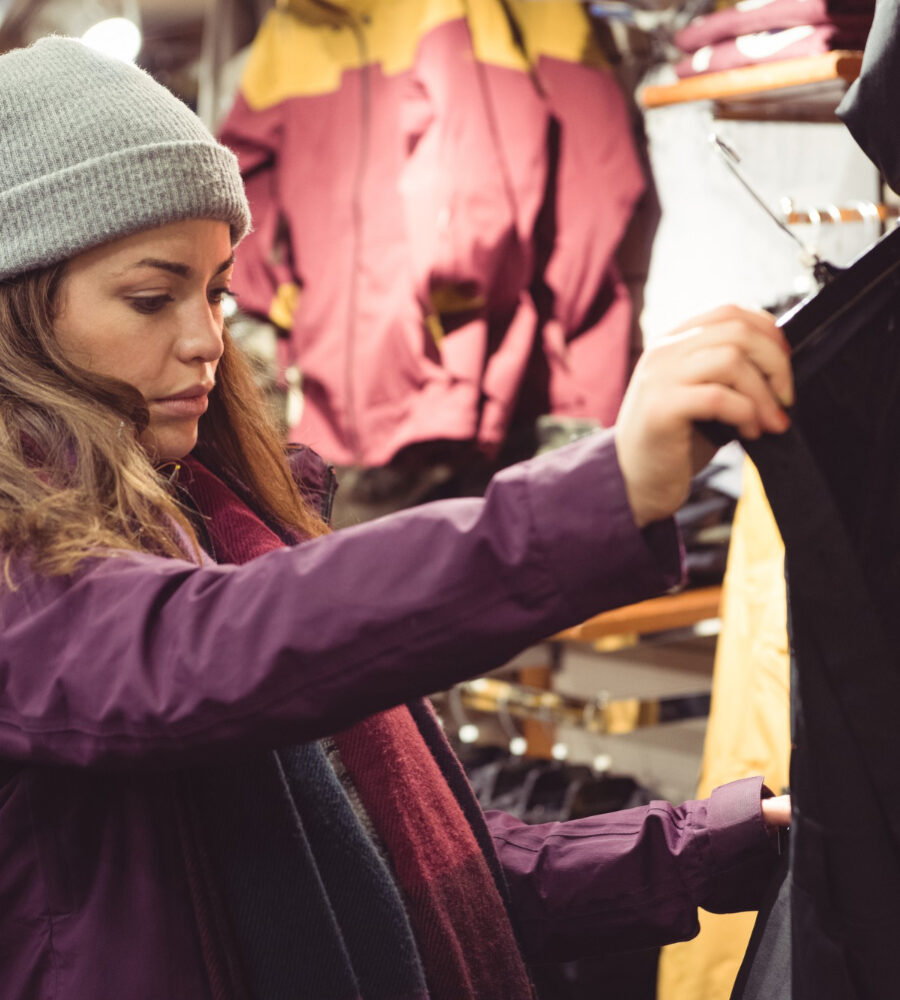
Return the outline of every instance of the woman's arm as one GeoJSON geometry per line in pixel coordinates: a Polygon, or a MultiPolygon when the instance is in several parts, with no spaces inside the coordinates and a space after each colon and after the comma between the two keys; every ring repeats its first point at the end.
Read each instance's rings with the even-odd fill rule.
{"type": "Polygon", "coordinates": [[[776,397],[790,394],[790,372],[786,348],[770,317],[731,308],[708,316],[644,354],[615,429],[501,472],[482,497],[429,504],[261,557],[242,566],[199,567],[182,561],[131,554],[95,560],[70,579],[23,577],[17,590],[0,595],[0,757],[88,766],[130,766],[207,760],[226,748],[269,747],[323,736],[370,714],[496,667],[530,644],[610,607],[641,599],[675,584],[680,576],[678,545],[669,515],[685,496],[702,446],[692,421],[712,418],[734,422],[746,436],[787,426],[776,397]]]}
{"type": "Polygon", "coordinates": [[[502,472],[483,498],[441,501],[262,556],[242,566],[198,566],[176,560],[137,555],[95,560],[74,578],[27,579],[0,601],[0,757],[91,766],[129,766],[204,759],[227,747],[270,746],[321,737],[378,710],[445,687],[499,665],[526,646],[603,609],[659,592],[680,579],[679,551],[672,524],[657,525],[652,548],[634,525],[610,434],[602,434],[502,472]]]}
{"type": "Polygon", "coordinates": [[[777,843],[761,811],[762,778],[748,778],[715,789],[709,799],[674,806],[661,800],[642,807],[565,822],[529,826],[501,812],[485,814],[510,888],[514,922],[530,961],[558,961],[687,940],[698,933],[697,907],[723,913],[756,908],[777,862],[777,843]]]}

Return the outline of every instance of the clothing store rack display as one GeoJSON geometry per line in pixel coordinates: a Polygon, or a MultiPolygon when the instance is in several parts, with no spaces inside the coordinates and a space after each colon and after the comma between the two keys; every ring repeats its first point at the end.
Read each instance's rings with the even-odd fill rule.
{"type": "Polygon", "coordinates": [[[673,84],[647,86],[639,94],[640,103],[646,110],[685,102],[709,100],[713,102],[715,117],[722,118],[808,121],[836,121],[834,110],[840,99],[859,74],[862,61],[862,52],[841,50],[824,54],[715,72],[685,79],[673,84]]]}
{"type": "Polygon", "coordinates": [[[710,700],[709,692],[661,698],[609,698],[602,693],[587,699],[515,683],[492,677],[482,677],[460,684],[455,689],[465,709],[490,714],[503,714],[522,719],[538,719],[548,724],[573,726],[594,734],[613,735],[628,733],[639,728],[708,715],[710,700]]]}
{"type": "Polygon", "coordinates": [[[785,199],[782,204],[784,215],[784,222],[788,225],[802,225],[809,224],[815,226],[862,222],[877,222],[882,223],[893,222],[900,217],[900,206],[870,202],[861,202],[851,205],[837,205],[833,204],[795,208],[791,199],[785,199]]]}
{"type": "MultiPolygon", "coordinates": [[[[555,635],[524,658],[528,665],[517,660],[495,675],[477,678],[433,697],[448,732],[464,745],[490,746],[501,742],[514,755],[526,755],[532,759],[566,759],[571,753],[593,761],[597,751],[579,739],[574,750],[558,732],[559,727],[596,737],[621,736],[664,724],[709,717],[710,691],[679,687],[672,694],[632,696],[628,691],[614,696],[595,687],[585,698],[554,691],[554,676],[565,669],[566,658],[574,650],[582,649],[581,655],[605,657],[645,645],[702,640],[718,633],[721,585],[687,590],[611,610],[555,635]]],[[[607,758],[606,747],[601,747],[600,760],[607,758]]]]}
{"type": "Polygon", "coordinates": [[[721,587],[717,585],[689,590],[648,600],[605,612],[558,634],[554,638],[561,641],[594,642],[611,637],[631,637],[632,643],[641,636],[672,630],[701,627],[705,635],[713,631],[713,624],[718,617],[721,600],[721,587]]]}
{"type": "Polygon", "coordinates": [[[674,63],[674,72],[682,78],[763,63],[773,63],[836,51],[862,48],[871,27],[873,1],[862,0],[851,9],[836,10],[834,0],[752,0],[710,12],[695,18],[674,34],[673,41],[683,56],[674,63]]]}
{"type": "Polygon", "coordinates": [[[538,759],[565,759],[573,754],[593,761],[597,751],[582,739],[576,740],[574,751],[558,731],[559,727],[597,737],[620,736],[668,723],[708,717],[711,699],[708,690],[694,690],[691,682],[662,697],[654,692],[633,695],[627,690],[612,695],[597,685],[584,697],[554,690],[554,678],[558,671],[565,675],[567,658],[580,648],[576,656],[620,655],[639,646],[687,642],[718,634],[721,586],[692,589],[609,611],[559,634],[532,650],[528,666],[516,661],[497,674],[474,679],[435,697],[436,705],[448,729],[462,744],[483,746],[502,742],[513,754],[538,759]]]}

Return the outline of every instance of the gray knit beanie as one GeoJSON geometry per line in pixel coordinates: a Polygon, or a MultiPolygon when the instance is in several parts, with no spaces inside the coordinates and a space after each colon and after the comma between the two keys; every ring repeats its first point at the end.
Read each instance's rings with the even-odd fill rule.
{"type": "Polygon", "coordinates": [[[0,279],[63,260],[80,252],[138,231],[185,219],[210,218],[228,222],[235,245],[249,230],[249,210],[235,156],[215,139],[186,105],[137,67],[99,54],[74,38],[50,37],[0,56],[0,279]]]}

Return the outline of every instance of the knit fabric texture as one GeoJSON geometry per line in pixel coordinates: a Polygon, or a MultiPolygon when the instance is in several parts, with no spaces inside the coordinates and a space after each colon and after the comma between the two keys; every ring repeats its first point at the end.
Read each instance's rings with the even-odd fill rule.
{"type": "Polygon", "coordinates": [[[229,223],[233,245],[237,244],[250,227],[249,211],[235,156],[217,141],[184,103],[138,67],[97,53],[78,40],[54,36],[0,56],[0,280],[63,260],[83,251],[133,233],[179,220],[209,218],[229,223]]]}
{"type": "MultiPolygon", "coordinates": [[[[192,771],[187,807],[196,821],[186,818],[182,844],[213,1000],[297,1000],[300,996],[322,1000],[430,1000],[412,929],[395,879],[365,832],[320,743],[313,742],[272,752],[247,752],[216,767],[192,771]]],[[[181,484],[205,519],[206,532],[218,561],[240,564],[286,543],[236,493],[192,456],[181,465],[181,484]]]]}
{"type": "MultiPolygon", "coordinates": [[[[317,1000],[414,1000],[497,1000],[534,1000],[531,983],[509,918],[490,840],[478,835],[484,818],[472,822],[445,776],[450,767],[439,758],[452,755],[448,746],[424,735],[417,716],[426,713],[426,730],[439,730],[425,706],[400,706],[367,718],[333,737],[341,758],[391,863],[385,867],[318,742],[277,752],[277,774],[252,759],[206,776],[198,790],[206,814],[220,817],[210,832],[253,995],[272,1000],[295,995],[300,984],[317,1000]],[[228,800],[227,811],[214,805],[228,800]]],[[[284,543],[223,481],[192,457],[184,460],[184,484],[202,514],[218,560],[243,563],[284,543]]]]}

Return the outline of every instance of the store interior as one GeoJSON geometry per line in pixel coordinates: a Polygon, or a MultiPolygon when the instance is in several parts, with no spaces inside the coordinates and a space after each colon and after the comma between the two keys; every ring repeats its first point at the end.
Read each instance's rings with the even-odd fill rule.
{"type": "MultiPolygon", "coordinates": [[[[900,200],[835,112],[860,73],[875,0],[595,0],[184,0],[0,0],[0,53],[53,33],[81,37],[92,29],[111,54],[130,58],[183,99],[240,159],[255,226],[238,254],[228,325],[248,354],[286,439],[304,441],[336,469],[339,485],[333,520],[339,529],[431,500],[480,495],[491,476],[512,463],[613,425],[631,371],[641,351],[691,317],[731,302],[783,315],[894,228],[900,200]],[[122,18],[138,32],[96,32],[122,18]]],[[[738,441],[725,444],[677,516],[686,549],[687,580],[675,592],[602,614],[534,646],[490,674],[433,695],[440,718],[485,808],[502,808],[535,823],[648,803],[700,798],[726,782],[762,772],[775,793],[790,786],[789,662],[782,544],[758,476],[738,441]]],[[[546,967],[536,985],[543,1000],[729,1000],[756,914],[701,914],[701,933],[689,943],[546,967]]]]}

